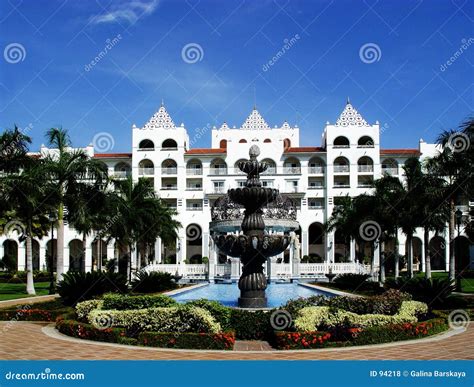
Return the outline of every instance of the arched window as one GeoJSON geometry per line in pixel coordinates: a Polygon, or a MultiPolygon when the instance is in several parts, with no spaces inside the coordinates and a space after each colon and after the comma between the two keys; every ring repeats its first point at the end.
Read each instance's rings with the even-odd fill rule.
{"type": "Polygon", "coordinates": [[[271,139],[267,139],[269,138],[266,139],[262,142],[267,143],[271,143],[271,139]]]}
{"type": "Polygon", "coordinates": [[[224,160],[220,158],[215,158],[217,159],[212,160],[210,166],[210,174],[213,175],[226,175],[227,173],[227,165],[225,161],[224,160]]]}
{"type": "Polygon", "coordinates": [[[139,166],[139,175],[154,175],[154,165],[152,161],[148,159],[144,159],[140,161],[139,166]]]}
{"type": "Polygon", "coordinates": [[[300,162],[297,158],[293,157],[289,157],[291,158],[287,158],[284,162],[284,173],[291,173],[289,174],[297,173],[301,173],[301,166],[300,162]]]}
{"type": "Polygon", "coordinates": [[[143,139],[139,144],[139,150],[154,150],[154,142],[148,139],[143,139]]]}
{"type": "Polygon", "coordinates": [[[239,140],[239,143],[247,143],[247,140],[243,139],[239,140]]]}
{"type": "Polygon", "coordinates": [[[120,178],[124,178],[130,175],[131,173],[131,167],[128,163],[124,162],[118,162],[114,167],[114,177],[120,178]]]}
{"type": "Polygon", "coordinates": [[[162,162],[161,169],[162,174],[172,175],[177,174],[177,162],[171,159],[167,159],[162,162]]]}
{"type": "Polygon", "coordinates": [[[310,174],[319,174],[324,173],[324,166],[325,164],[323,160],[319,157],[312,157],[309,161],[308,165],[310,174]]]}
{"type": "Polygon", "coordinates": [[[339,136],[335,138],[333,145],[336,148],[348,148],[350,144],[349,140],[345,137],[343,136],[339,136]]]}
{"type": "Polygon", "coordinates": [[[169,150],[173,149],[177,149],[178,146],[176,141],[172,139],[166,139],[162,144],[162,149],[169,149],[169,150]]]}
{"type": "Polygon", "coordinates": [[[373,161],[370,157],[366,156],[362,156],[358,161],[358,172],[373,172],[373,161]]]}
{"type": "Polygon", "coordinates": [[[358,147],[369,148],[373,148],[374,146],[374,142],[372,138],[368,136],[362,136],[358,141],[358,147]]]}
{"type": "Polygon", "coordinates": [[[346,173],[350,171],[350,164],[347,158],[343,157],[337,157],[334,161],[334,172],[339,172],[346,173]]]}
{"type": "Polygon", "coordinates": [[[390,158],[382,161],[382,173],[384,173],[390,175],[397,176],[398,174],[398,162],[394,159],[390,158]]]}
{"type": "Polygon", "coordinates": [[[263,174],[276,174],[277,169],[275,161],[267,158],[267,159],[262,160],[262,164],[263,163],[267,164],[268,167],[267,167],[266,171],[263,172],[263,174]]]}
{"type": "Polygon", "coordinates": [[[285,138],[283,142],[284,148],[284,150],[286,150],[290,148],[291,146],[291,140],[287,138],[286,139],[285,138]]]}
{"type": "Polygon", "coordinates": [[[220,143],[219,147],[222,149],[226,149],[227,147],[227,140],[224,139],[220,141],[220,143]]]}
{"type": "Polygon", "coordinates": [[[239,163],[247,160],[243,159],[240,159],[236,161],[234,165],[234,173],[237,174],[244,174],[244,172],[242,172],[239,168],[239,163]]]}
{"type": "Polygon", "coordinates": [[[188,175],[202,175],[202,164],[200,160],[198,159],[192,159],[188,161],[186,166],[187,174],[188,175]]]}

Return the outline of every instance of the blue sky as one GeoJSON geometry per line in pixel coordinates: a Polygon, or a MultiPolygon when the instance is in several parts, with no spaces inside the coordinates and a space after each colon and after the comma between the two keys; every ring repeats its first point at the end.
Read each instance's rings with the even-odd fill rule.
{"type": "MultiPolygon", "coordinates": [[[[432,142],[442,129],[454,127],[472,113],[473,93],[474,36],[472,27],[474,2],[466,0],[308,1],[176,0],[84,1],[62,0],[7,0],[0,4],[0,42],[3,53],[0,63],[0,125],[10,129],[15,123],[26,130],[34,139],[33,150],[43,143],[45,129],[56,126],[67,128],[75,145],[82,146],[92,142],[98,132],[109,132],[115,140],[111,152],[131,151],[131,124],[142,126],[157,109],[163,99],[176,124],[184,122],[191,138],[197,129],[227,122],[230,126],[242,124],[256,100],[258,108],[271,126],[282,124],[285,119],[301,128],[301,145],[320,145],[321,134],[326,121],[334,122],[343,108],[347,97],[369,122],[379,121],[383,128],[382,147],[417,147],[420,137],[432,142]],[[197,58],[183,56],[183,48],[190,44],[198,49],[197,58]],[[279,58],[271,65],[267,65],[274,56],[279,58]],[[446,64],[457,51],[456,60],[446,64]],[[100,60],[90,65],[97,55],[100,60]]],[[[210,146],[210,133],[196,143],[195,147],[210,146]]]]}

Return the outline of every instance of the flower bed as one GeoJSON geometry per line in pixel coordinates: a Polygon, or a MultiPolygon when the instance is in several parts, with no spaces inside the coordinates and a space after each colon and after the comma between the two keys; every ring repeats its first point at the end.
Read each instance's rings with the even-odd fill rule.
{"type": "Polygon", "coordinates": [[[92,325],[72,320],[65,320],[61,319],[56,322],[56,328],[60,332],[66,335],[78,338],[104,342],[118,343],[120,338],[127,336],[124,328],[113,328],[99,329],[92,325]]]}
{"type": "Polygon", "coordinates": [[[331,334],[327,332],[321,332],[317,331],[313,332],[289,332],[282,331],[278,332],[275,332],[275,336],[272,345],[277,349],[283,350],[298,349],[312,349],[325,347],[331,337],[331,334]]]}
{"type": "Polygon", "coordinates": [[[138,337],[138,342],[140,345],[165,348],[191,349],[216,350],[232,350],[235,342],[235,334],[231,332],[208,334],[210,333],[179,333],[157,332],[143,332],[138,337]]]}
{"type": "Polygon", "coordinates": [[[0,309],[0,321],[48,321],[46,322],[55,321],[60,316],[64,314],[73,312],[73,308],[67,307],[56,301],[40,303],[15,307],[11,307],[0,309]]]}

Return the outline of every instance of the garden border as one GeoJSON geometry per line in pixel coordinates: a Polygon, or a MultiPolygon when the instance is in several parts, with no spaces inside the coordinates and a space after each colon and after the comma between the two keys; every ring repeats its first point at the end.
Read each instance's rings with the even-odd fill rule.
{"type": "Polygon", "coordinates": [[[221,353],[226,352],[243,354],[260,353],[313,353],[328,352],[351,351],[362,349],[371,349],[384,348],[402,345],[407,345],[440,341],[459,334],[466,332],[467,328],[448,329],[447,331],[425,338],[398,341],[388,343],[367,345],[333,348],[308,349],[294,350],[285,350],[259,351],[241,351],[207,350],[185,349],[162,348],[139,346],[135,346],[122,344],[102,342],[92,340],[80,339],[63,334],[57,331],[54,323],[50,323],[42,328],[42,332],[46,335],[52,338],[77,343],[89,343],[93,345],[109,346],[119,348],[138,349],[142,349],[154,351],[165,351],[188,352],[205,353],[203,352],[221,353]]]}
{"type": "Polygon", "coordinates": [[[356,298],[365,297],[365,296],[357,294],[351,293],[346,292],[330,288],[328,288],[310,283],[306,283],[298,282],[299,285],[306,287],[312,288],[325,293],[331,293],[336,296],[343,296],[352,297],[356,298]]]}

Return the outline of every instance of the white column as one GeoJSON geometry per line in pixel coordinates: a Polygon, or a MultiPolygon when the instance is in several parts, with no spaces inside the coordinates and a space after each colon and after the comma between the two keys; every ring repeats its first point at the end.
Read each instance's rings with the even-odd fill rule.
{"type": "Polygon", "coordinates": [[[445,233],[445,238],[444,236],[445,242],[445,270],[448,271],[449,271],[449,267],[450,255],[449,253],[450,249],[449,230],[450,229],[446,228],[445,233]]]}
{"type": "MultiPolygon", "coordinates": [[[[85,272],[90,272],[92,269],[92,248],[90,243],[88,243],[85,250],[85,268],[84,266],[85,272]]],[[[99,258],[100,260],[100,257],[99,258]]]]}
{"type": "Polygon", "coordinates": [[[290,278],[294,277],[293,276],[293,267],[294,253],[293,242],[289,247],[289,260],[290,274],[290,278]]]}
{"type": "Polygon", "coordinates": [[[240,275],[240,260],[241,259],[232,257],[230,258],[231,262],[231,279],[232,281],[236,281],[239,279],[240,275]]]}
{"type": "Polygon", "coordinates": [[[356,254],[356,241],[352,239],[351,238],[350,245],[350,262],[355,262],[356,254]]]}
{"type": "Polygon", "coordinates": [[[18,271],[22,271],[26,270],[26,264],[25,266],[26,260],[26,255],[25,242],[22,243],[18,242],[17,260],[19,261],[17,263],[18,267],[18,271]]]}
{"type": "Polygon", "coordinates": [[[184,235],[184,238],[179,238],[176,246],[179,247],[179,251],[177,251],[177,261],[179,264],[179,274],[182,275],[186,275],[186,261],[185,263],[186,257],[186,238],[184,235]]]}
{"type": "MultiPolygon", "coordinates": [[[[116,259],[115,258],[115,253],[114,244],[113,242],[109,242],[106,247],[106,251],[107,261],[116,259]]],[[[118,260],[116,260],[115,263],[114,268],[114,272],[118,272],[118,260]]],[[[105,269],[105,267],[102,268],[105,269]]]]}
{"type": "Polygon", "coordinates": [[[216,257],[217,259],[217,255],[215,246],[213,241],[212,238],[209,238],[209,245],[210,245],[208,254],[209,262],[208,271],[209,269],[208,277],[211,282],[214,279],[215,275],[215,266],[217,262],[216,257]]]}
{"type": "Polygon", "coordinates": [[[325,246],[327,246],[325,251],[326,255],[325,260],[326,263],[330,263],[334,262],[335,250],[335,244],[334,233],[332,232],[326,234],[326,241],[325,246]]]}
{"type": "Polygon", "coordinates": [[[375,242],[374,251],[374,269],[377,269],[380,265],[380,243],[375,242]]]}
{"type": "MultiPolygon", "coordinates": [[[[64,259],[63,257],[64,263],[64,273],[65,273],[69,270],[70,262],[70,252],[69,245],[68,245],[65,240],[64,255],[64,259]]],[[[56,253],[56,257],[57,255],[57,251],[56,253]]]]}
{"type": "MultiPolygon", "coordinates": [[[[40,244],[39,255],[39,269],[45,271],[47,270],[46,255],[46,244],[40,244]]],[[[0,255],[1,257],[1,253],[0,255]]]]}
{"type": "Polygon", "coordinates": [[[421,270],[424,274],[426,271],[426,260],[425,253],[424,238],[421,238],[421,270]]]}
{"type": "Polygon", "coordinates": [[[161,238],[157,238],[157,239],[154,246],[155,248],[155,253],[154,262],[155,264],[162,263],[163,259],[162,256],[162,252],[161,247],[162,243],[161,238]]]}
{"type": "Polygon", "coordinates": [[[302,231],[302,235],[301,233],[302,239],[301,243],[302,247],[302,256],[309,255],[309,246],[308,231],[302,231]]]}

